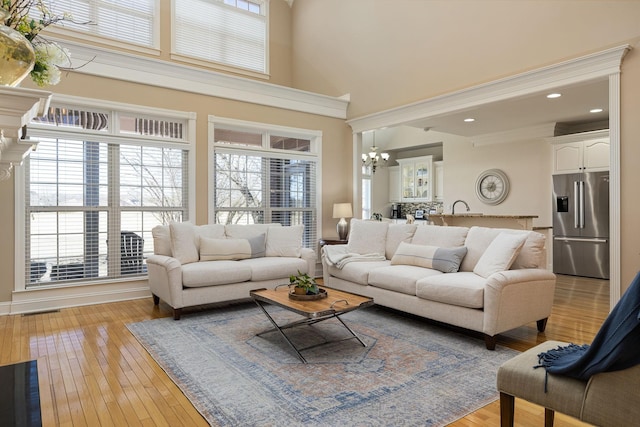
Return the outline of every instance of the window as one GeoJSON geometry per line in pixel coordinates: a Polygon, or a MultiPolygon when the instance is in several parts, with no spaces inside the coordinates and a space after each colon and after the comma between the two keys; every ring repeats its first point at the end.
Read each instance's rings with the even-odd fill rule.
{"type": "Polygon", "coordinates": [[[173,35],[173,53],[187,57],[203,60],[260,73],[267,73],[267,21],[267,2],[262,0],[247,1],[237,0],[174,0],[173,35]]]}
{"type": "Polygon", "coordinates": [[[157,225],[189,219],[189,161],[190,145],[187,140],[188,120],[183,117],[172,118],[147,116],[123,111],[66,106],[51,106],[47,115],[34,120],[29,131],[40,140],[37,148],[24,162],[25,288],[49,285],[146,275],[146,256],[153,253],[152,228],[157,225]]]}
{"type": "MultiPolygon", "coordinates": [[[[160,0],[138,0],[134,1],[120,0],[57,0],[46,4],[54,15],[61,16],[66,12],[72,15],[74,21],[62,21],[56,28],[51,27],[54,31],[68,29],[73,31],[116,40],[131,44],[152,48],[157,48],[159,43],[159,18],[160,0]],[[90,25],[81,24],[90,22],[90,25]]],[[[40,12],[32,9],[34,17],[40,18],[40,12]]]]}
{"type": "Polygon", "coordinates": [[[212,123],[210,159],[210,187],[212,191],[210,206],[211,222],[226,224],[237,223],[245,224],[278,222],[285,226],[303,224],[305,228],[304,243],[306,247],[315,248],[317,241],[319,194],[317,176],[319,168],[318,148],[320,135],[311,131],[270,128],[266,125],[250,124],[243,126],[231,125],[223,119],[216,118],[212,123]]]}

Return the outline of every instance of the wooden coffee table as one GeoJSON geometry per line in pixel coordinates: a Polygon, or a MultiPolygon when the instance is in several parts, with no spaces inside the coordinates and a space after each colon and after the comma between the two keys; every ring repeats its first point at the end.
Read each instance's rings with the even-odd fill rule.
{"type": "Polygon", "coordinates": [[[329,288],[321,287],[327,291],[327,297],[320,300],[304,301],[289,299],[289,287],[282,285],[272,289],[258,289],[250,292],[251,297],[261,309],[274,327],[257,334],[258,336],[278,330],[303,363],[307,363],[301,352],[317,346],[317,345],[304,348],[297,348],[287,336],[283,330],[304,325],[310,325],[329,319],[336,318],[353,336],[340,340],[325,342],[319,345],[356,338],[366,348],[366,344],[343,322],[340,316],[351,311],[375,304],[371,298],[329,288]],[[278,306],[303,316],[303,319],[279,326],[265,308],[268,304],[278,306]]]}

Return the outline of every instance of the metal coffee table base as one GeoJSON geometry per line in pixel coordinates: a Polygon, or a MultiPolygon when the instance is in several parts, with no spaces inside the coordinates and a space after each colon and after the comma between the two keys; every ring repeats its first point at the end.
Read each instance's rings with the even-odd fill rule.
{"type": "Polygon", "coordinates": [[[277,330],[296,353],[299,359],[306,364],[307,362],[301,352],[307,350],[326,344],[344,341],[356,338],[364,348],[366,345],[357,335],[352,329],[348,327],[340,317],[340,313],[333,313],[320,317],[303,319],[282,325],[279,325],[268,312],[261,301],[255,300],[256,303],[264,313],[274,327],[257,334],[257,337],[277,330]],[[349,332],[353,336],[337,340],[328,341],[302,348],[297,348],[287,336],[283,330],[299,326],[308,325],[312,325],[319,322],[331,319],[336,318],[349,332]]]}

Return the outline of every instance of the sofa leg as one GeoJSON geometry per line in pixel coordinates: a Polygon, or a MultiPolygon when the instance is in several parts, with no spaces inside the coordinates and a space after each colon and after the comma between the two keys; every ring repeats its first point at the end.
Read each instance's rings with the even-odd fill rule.
{"type": "Polygon", "coordinates": [[[546,318],[539,320],[535,323],[537,323],[537,328],[539,332],[543,332],[545,331],[548,319],[549,318],[546,318]]]}
{"type": "Polygon", "coordinates": [[[545,409],[545,427],[553,427],[554,423],[554,410],[546,408],[545,409]]]}
{"type": "Polygon", "coordinates": [[[500,427],[514,427],[514,416],[515,400],[514,396],[501,392],[500,393],[500,427]]]}
{"type": "Polygon", "coordinates": [[[182,309],[180,308],[175,308],[173,309],[174,313],[174,320],[180,320],[182,309]]]}
{"type": "Polygon", "coordinates": [[[495,350],[497,340],[497,336],[490,336],[485,334],[484,337],[486,348],[489,350],[495,350]]]}
{"type": "Polygon", "coordinates": [[[154,305],[159,305],[160,299],[157,295],[153,294],[152,293],[153,301],[154,305]]]}

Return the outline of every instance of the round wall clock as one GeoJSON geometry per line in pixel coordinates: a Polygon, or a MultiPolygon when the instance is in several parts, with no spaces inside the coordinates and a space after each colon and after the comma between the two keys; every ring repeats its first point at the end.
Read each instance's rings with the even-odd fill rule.
{"type": "Polygon", "coordinates": [[[477,196],[484,204],[495,205],[499,204],[505,200],[509,191],[509,182],[508,178],[504,172],[498,169],[491,169],[483,172],[478,176],[475,187],[477,196]]]}

